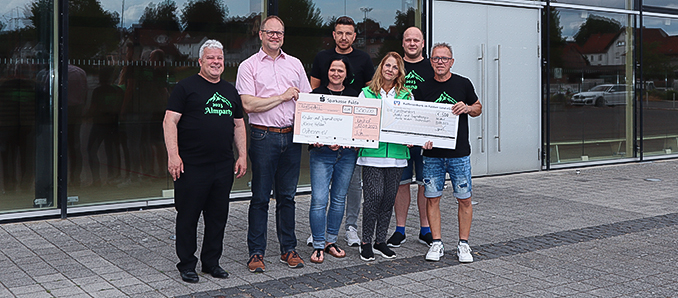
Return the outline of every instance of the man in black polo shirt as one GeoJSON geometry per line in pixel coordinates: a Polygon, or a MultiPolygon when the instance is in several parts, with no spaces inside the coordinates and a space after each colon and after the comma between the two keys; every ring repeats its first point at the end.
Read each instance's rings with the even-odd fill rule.
{"type": "Polygon", "coordinates": [[[205,223],[203,244],[200,258],[202,265],[202,271],[218,278],[228,278],[228,273],[218,265],[222,253],[224,232],[228,215],[230,195],[234,177],[240,178],[245,174],[247,166],[246,133],[240,97],[234,86],[219,78],[224,69],[223,45],[215,40],[208,40],[200,47],[200,72],[179,82],[169,98],[163,125],[168,156],[168,169],[174,181],[176,217],[176,251],[180,261],[177,266],[183,281],[196,283],[200,280],[195,270],[198,260],[194,255],[197,248],[197,226],[201,212],[205,223]],[[234,161],[233,142],[238,152],[238,159],[234,161]]]}
{"type": "MultiPolygon", "coordinates": [[[[349,88],[353,89],[359,93],[363,88],[369,84],[374,74],[374,68],[371,58],[366,52],[352,48],[352,45],[356,37],[354,20],[347,16],[342,16],[336,20],[333,33],[333,37],[336,44],[335,48],[322,51],[317,54],[314,60],[310,76],[310,83],[313,90],[321,86],[325,86],[329,83],[328,72],[330,63],[337,55],[346,56],[349,60],[352,73],[348,74],[344,81],[344,85],[349,88]]],[[[358,246],[360,243],[357,233],[357,221],[360,210],[362,193],[361,182],[361,168],[356,165],[349,187],[346,199],[345,209],[346,217],[345,225],[346,233],[345,238],[349,246],[358,246]]],[[[312,235],[307,240],[308,245],[312,245],[312,235]]]]}

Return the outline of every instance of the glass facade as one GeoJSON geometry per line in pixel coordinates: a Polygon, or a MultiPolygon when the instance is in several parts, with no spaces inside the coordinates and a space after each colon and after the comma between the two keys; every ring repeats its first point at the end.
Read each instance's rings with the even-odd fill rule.
{"type": "Polygon", "coordinates": [[[0,169],[0,211],[11,211],[50,208],[55,207],[54,162],[54,106],[54,84],[53,75],[55,71],[54,30],[54,2],[50,0],[20,0],[0,4],[2,16],[0,20],[0,169]]]}
{"type": "MultiPolygon", "coordinates": [[[[354,47],[370,54],[375,65],[387,51],[402,52],[400,39],[404,29],[410,26],[425,28],[430,23],[423,7],[431,2],[419,0],[275,0],[166,0],[158,2],[147,0],[17,0],[0,3],[0,213],[57,209],[57,180],[65,178],[68,207],[95,206],[102,204],[172,198],[173,183],[167,173],[162,121],[168,96],[177,82],[198,72],[198,48],[207,39],[218,39],[225,45],[226,68],[221,78],[234,84],[239,63],[257,51],[261,45],[256,32],[262,19],[269,14],[279,15],[286,23],[284,51],[301,59],[308,72],[316,52],[334,47],[332,22],[339,16],[348,15],[357,23],[357,36],[354,47]],[[60,61],[56,40],[60,29],[67,33],[67,60],[60,61]],[[57,6],[68,1],[68,28],[60,28],[57,6]],[[67,74],[67,97],[59,98],[59,73],[67,74]],[[67,110],[67,121],[58,122],[60,101],[67,110]],[[59,157],[56,148],[60,139],[67,144],[63,157],[59,157]],[[66,164],[68,169],[63,177],[57,175],[57,166],[66,164]]],[[[546,169],[552,165],[672,156],[678,149],[678,106],[676,102],[678,83],[678,7],[671,0],[644,0],[648,12],[640,20],[635,1],[624,0],[604,1],[550,0],[551,9],[543,14],[542,24],[550,23],[541,33],[543,44],[549,47],[548,68],[543,69],[549,80],[544,80],[543,123],[545,149],[549,158],[542,162],[546,169]]],[[[248,196],[250,174],[235,181],[234,193],[248,196]]],[[[299,187],[309,186],[308,157],[304,151],[299,187]]],[[[505,0],[506,5],[530,3],[535,1],[505,0]]]]}
{"type": "Polygon", "coordinates": [[[550,99],[549,103],[550,121],[550,155],[552,164],[629,157],[633,157],[633,96],[634,92],[633,79],[634,44],[633,35],[634,18],[630,15],[555,8],[550,13],[550,75],[550,99]]]}
{"type": "MultiPolygon", "coordinates": [[[[162,124],[168,97],[177,82],[199,71],[198,58],[199,47],[207,39],[223,40],[225,50],[225,70],[222,78],[234,84],[238,63],[258,50],[259,42],[256,34],[264,6],[263,1],[163,1],[156,3],[149,1],[120,1],[70,0],[69,27],[68,178],[68,196],[72,205],[79,205],[172,197],[173,183],[167,172],[167,155],[164,143],[162,124]]],[[[248,190],[246,178],[236,180],[235,191],[248,190]]]]}
{"type": "Polygon", "coordinates": [[[678,79],[678,18],[643,17],[642,40],[642,76],[645,81],[642,100],[639,104],[642,109],[642,116],[641,134],[642,140],[641,147],[645,156],[665,155],[678,153],[678,105],[677,101],[678,79]]]}

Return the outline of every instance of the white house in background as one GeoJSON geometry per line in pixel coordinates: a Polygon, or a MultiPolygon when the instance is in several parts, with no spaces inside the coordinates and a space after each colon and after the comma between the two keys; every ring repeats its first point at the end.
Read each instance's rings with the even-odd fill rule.
{"type": "Polygon", "coordinates": [[[624,28],[616,33],[596,34],[591,35],[584,45],[580,49],[581,54],[585,56],[592,66],[600,65],[601,66],[617,66],[626,64],[626,32],[624,28]]]}
{"type": "Polygon", "coordinates": [[[188,60],[199,60],[199,53],[200,47],[206,40],[207,42],[207,37],[204,36],[200,37],[192,37],[188,34],[187,34],[175,44],[176,47],[182,55],[186,55],[188,58],[188,60]]]}

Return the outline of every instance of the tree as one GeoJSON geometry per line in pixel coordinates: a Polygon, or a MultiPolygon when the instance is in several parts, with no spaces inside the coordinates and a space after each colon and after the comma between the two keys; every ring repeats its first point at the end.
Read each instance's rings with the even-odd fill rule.
{"type": "Polygon", "coordinates": [[[193,35],[212,35],[223,32],[225,29],[225,24],[229,11],[227,7],[222,0],[192,0],[187,2],[182,10],[181,17],[182,24],[184,27],[184,31],[192,34],[193,35]]]}
{"type": "Polygon", "coordinates": [[[564,37],[563,39],[562,32],[563,27],[560,24],[560,18],[559,11],[552,7],[551,8],[549,16],[550,23],[550,27],[548,28],[550,37],[548,41],[550,45],[550,63],[552,68],[557,67],[563,67],[563,58],[564,48],[566,45],[566,41],[564,37]]]}
{"type": "Polygon", "coordinates": [[[381,57],[383,57],[389,52],[394,51],[403,54],[402,47],[402,35],[406,29],[410,27],[415,25],[415,12],[414,8],[410,7],[406,12],[396,11],[395,21],[394,26],[390,28],[390,31],[384,41],[378,53],[378,62],[380,61],[381,57]]]}
{"type": "Polygon", "coordinates": [[[620,31],[622,27],[620,23],[613,19],[602,17],[603,16],[590,15],[585,22],[581,25],[579,30],[574,36],[575,42],[581,46],[586,43],[590,36],[597,34],[616,33],[620,31]]]}
{"type": "MultiPolygon", "coordinates": [[[[116,48],[119,41],[117,26],[119,19],[117,12],[105,11],[98,0],[69,0],[69,58],[82,59],[91,59],[97,57],[101,58],[110,51],[116,48]]],[[[50,24],[53,0],[37,0],[29,5],[28,9],[29,13],[28,17],[31,27],[38,29],[38,32],[45,30],[49,30],[50,24]]]]}
{"type": "Polygon", "coordinates": [[[141,24],[142,28],[149,29],[155,29],[171,31],[181,31],[179,20],[175,12],[177,11],[177,4],[172,0],[165,0],[156,5],[151,2],[145,9],[144,12],[139,21],[141,24]]]}
{"type": "Polygon", "coordinates": [[[279,0],[279,12],[278,16],[285,22],[285,34],[284,51],[298,58],[303,62],[310,63],[322,48],[322,37],[328,33],[323,31],[323,21],[320,9],[316,8],[314,3],[310,0],[279,0]]]}
{"type": "Polygon", "coordinates": [[[662,80],[674,78],[676,67],[671,65],[671,58],[668,56],[660,52],[662,45],[659,41],[651,42],[643,41],[643,76],[647,79],[657,79],[662,80]]]}

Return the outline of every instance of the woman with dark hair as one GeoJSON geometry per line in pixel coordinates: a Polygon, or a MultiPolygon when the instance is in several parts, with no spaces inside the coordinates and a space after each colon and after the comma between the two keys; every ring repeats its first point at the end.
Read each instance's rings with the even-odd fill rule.
{"type": "MultiPolygon", "coordinates": [[[[385,258],[395,258],[397,254],[387,247],[386,240],[387,232],[390,221],[402,171],[406,167],[409,157],[409,149],[405,145],[381,142],[378,148],[361,148],[357,162],[362,167],[363,195],[363,228],[362,235],[363,239],[360,249],[360,258],[365,261],[375,260],[373,248],[385,258]],[[375,242],[372,247],[373,234],[375,242]]],[[[411,92],[405,87],[405,69],[402,57],[397,52],[389,52],[381,61],[369,85],[363,88],[359,98],[396,99],[412,100],[411,92]]]]}
{"type": "MultiPolygon", "coordinates": [[[[355,166],[358,151],[354,148],[335,145],[325,145],[317,143],[309,146],[310,164],[310,171],[312,194],[309,215],[314,250],[310,259],[312,263],[323,263],[325,252],[339,259],[345,257],[346,253],[336,245],[339,230],[344,215],[345,201],[350,180],[355,166]]],[[[343,96],[359,96],[355,90],[343,86],[350,71],[350,65],[348,59],[342,56],[338,56],[330,61],[328,72],[329,83],[325,86],[321,86],[313,90],[312,93],[343,96]]]]}

